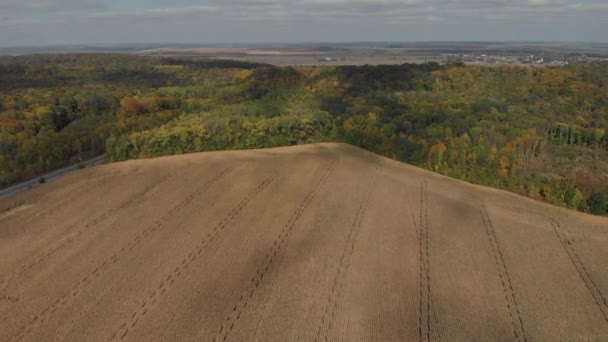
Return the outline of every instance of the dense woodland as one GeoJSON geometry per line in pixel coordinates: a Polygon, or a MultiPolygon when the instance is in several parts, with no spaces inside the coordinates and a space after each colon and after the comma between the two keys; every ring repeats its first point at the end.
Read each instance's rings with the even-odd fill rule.
{"type": "Polygon", "coordinates": [[[6,185],[83,158],[105,153],[109,161],[201,151],[269,147],[327,141],[341,141],[359,146],[386,156],[471,182],[509,190],[551,203],[597,214],[608,214],[608,63],[575,63],[566,67],[503,67],[465,66],[460,63],[382,66],[304,67],[275,67],[244,62],[109,55],[55,55],[55,56],[0,57],[0,185],[6,185]]]}

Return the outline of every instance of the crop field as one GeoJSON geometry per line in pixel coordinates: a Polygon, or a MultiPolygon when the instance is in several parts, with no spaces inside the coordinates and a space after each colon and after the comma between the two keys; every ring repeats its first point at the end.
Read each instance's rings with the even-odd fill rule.
{"type": "Polygon", "coordinates": [[[514,341],[608,340],[608,219],[565,210],[502,191],[472,185],[396,162],[344,144],[320,144],[262,150],[203,153],[103,165],[77,171],[31,190],[0,200],[0,341],[335,341],[514,341]]]}

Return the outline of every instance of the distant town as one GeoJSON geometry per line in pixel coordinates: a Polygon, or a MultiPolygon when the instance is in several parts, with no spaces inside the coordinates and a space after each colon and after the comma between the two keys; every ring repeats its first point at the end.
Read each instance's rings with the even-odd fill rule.
{"type": "MultiPolygon", "coordinates": [[[[472,54],[461,55],[460,60],[465,63],[482,64],[532,64],[541,65],[545,64],[549,65],[562,66],[570,64],[568,59],[548,59],[543,56],[538,55],[512,56],[485,54],[476,55],[472,54]]],[[[575,60],[579,60],[582,58],[578,58],[575,60]]]]}
{"type": "Polygon", "coordinates": [[[217,59],[228,59],[281,66],[340,65],[369,65],[437,62],[441,64],[448,62],[463,62],[467,64],[498,65],[564,66],[577,62],[595,62],[608,61],[608,43],[531,43],[527,42],[513,43],[491,42],[401,42],[367,43],[352,43],[230,44],[147,44],[51,46],[31,47],[10,47],[0,48],[0,55],[15,56],[26,54],[103,53],[122,53],[163,57],[195,57],[217,59]]]}

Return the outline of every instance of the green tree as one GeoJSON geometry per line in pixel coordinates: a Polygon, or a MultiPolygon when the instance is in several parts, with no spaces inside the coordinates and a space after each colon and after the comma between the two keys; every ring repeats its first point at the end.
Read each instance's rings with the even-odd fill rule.
{"type": "Polygon", "coordinates": [[[608,192],[604,191],[602,192],[597,192],[591,195],[587,200],[587,204],[590,212],[594,214],[600,215],[604,215],[608,213],[608,192]]]}

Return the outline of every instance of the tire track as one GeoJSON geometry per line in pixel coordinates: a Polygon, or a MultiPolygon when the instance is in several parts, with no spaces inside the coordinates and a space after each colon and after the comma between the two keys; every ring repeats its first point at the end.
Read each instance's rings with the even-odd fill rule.
{"type": "MultiPolygon", "coordinates": [[[[436,325],[437,323],[437,318],[432,305],[431,276],[430,247],[428,212],[428,182],[424,180],[421,183],[420,194],[419,227],[415,230],[419,231],[418,239],[419,261],[419,316],[418,323],[419,341],[431,341],[431,311],[432,309],[436,325]]],[[[412,218],[416,229],[415,221],[412,212],[412,218]]]]}
{"type": "MultiPolygon", "coordinates": [[[[174,175],[171,173],[163,176],[153,182],[153,184],[147,186],[116,206],[108,210],[89,221],[78,229],[70,234],[66,237],[60,240],[58,244],[52,247],[34,259],[20,266],[16,272],[9,278],[5,279],[0,287],[0,292],[7,292],[10,286],[23,275],[34,267],[47,259],[55,253],[80,237],[80,236],[89,231],[89,228],[98,224],[104,221],[123,209],[127,209],[138,202],[148,194],[174,175]]],[[[68,230],[73,227],[72,225],[68,230]]]]}
{"type": "Polygon", "coordinates": [[[481,203],[480,208],[480,213],[485,230],[494,258],[496,267],[502,287],[505,298],[505,302],[513,327],[513,334],[515,339],[518,340],[528,341],[524,325],[514,291],[509,273],[505,263],[503,254],[498,241],[493,224],[486,208],[485,204],[481,203]]]}
{"type": "Polygon", "coordinates": [[[284,250],[285,242],[306,210],[318,193],[336,167],[338,161],[333,161],[327,168],[319,180],[313,188],[294,211],[288,221],[275,239],[261,264],[252,276],[247,287],[240,297],[232,307],[232,310],[220,326],[219,331],[212,340],[214,342],[227,340],[230,333],[240,318],[243,312],[248,308],[249,302],[252,298],[262,282],[265,276],[271,269],[274,258],[280,258],[276,255],[282,250],[284,250]]]}
{"type": "Polygon", "coordinates": [[[558,222],[551,218],[551,225],[556,236],[570,260],[582,281],[589,292],[605,321],[608,323],[608,302],[605,295],[601,291],[591,276],[586,267],[576,252],[571,242],[564,233],[563,228],[558,222]]]}
{"type": "Polygon", "coordinates": [[[65,305],[72,299],[85,290],[88,285],[95,279],[100,277],[111,265],[115,264],[118,260],[136,247],[153,233],[160,229],[165,228],[164,224],[174,215],[187,206],[205,191],[236,169],[236,165],[232,165],[222,170],[206,183],[186,197],[186,198],[173,207],[164,215],[138,234],[136,237],[109,258],[99,265],[89,274],[76,283],[73,287],[62,296],[58,298],[50,305],[35,315],[19,328],[15,334],[9,338],[9,342],[16,341],[20,341],[32,331],[36,327],[52,316],[57,310],[65,305]]]}
{"type": "MultiPolygon", "coordinates": [[[[18,213],[22,211],[24,211],[32,207],[32,205],[24,201],[19,201],[8,205],[8,206],[2,209],[0,209],[0,222],[1,222],[6,219],[9,219],[18,213]]],[[[22,218],[25,215],[27,216],[27,214],[22,214],[22,218]]],[[[1,234],[3,232],[1,231],[0,231],[1,234]]]]}
{"type": "Polygon", "coordinates": [[[28,204],[24,201],[16,201],[18,202],[14,202],[1,209],[0,210],[0,219],[4,218],[4,214],[28,204]]]}
{"type": "MultiPolygon", "coordinates": [[[[412,224],[414,228],[416,235],[416,241],[418,241],[419,259],[418,263],[421,268],[418,275],[420,291],[419,298],[420,304],[418,316],[418,339],[422,341],[422,325],[423,327],[422,318],[423,314],[422,309],[423,288],[426,288],[426,284],[422,285],[422,279],[425,278],[428,271],[420,246],[422,243],[422,239],[421,234],[416,223],[416,218],[413,211],[411,206],[409,206],[410,210],[410,215],[412,219],[412,224]]],[[[435,329],[439,334],[439,320],[437,317],[437,312],[435,309],[435,302],[433,299],[433,294],[432,291],[429,297],[431,309],[433,313],[433,320],[435,323],[435,329]]]]}
{"type": "Polygon", "coordinates": [[[257,187],[250,192],[219,221],[206,236],[201,239],[196,245],[194,249],[190,251],[151,293],[133,313],[112,334],[110,341],[121,341],[125,339],[130,330],[134,329],[139,322],[143,321],[148,312],[150,312],[171,287],[175,281],[185,277],[191,265],[211,243],[217,240],[223,230],[233,222],[236,218],[252,200],[278,178],[282,172],[286,169],[289,164],[288,162],[280,167],[273,170],[270,175],[257,185],[257,187]]]}
{"type": "MultiPolygon", "coordinates": [[[[338,268],[328,297],[325,304],[325,308],[320,322],[317,331],[314,341],[320,341],[323,335],[323,341],[328,342],[328,334],[333,326],[338,310],[337,310],[342,296],[346,275],[350,267],[352,257],[363,219],[367,210],[371,193],[371,188],[360,202],[356,212],[355,217],[352,223],[338,264],[338,268]]],[[[379,167],[376,167],[374,176],[379,172],[379,167]]],[[[375,177],[372,178],[371,185],[373,187],[375,177]]]]}
{"type": "Polygon", "coordinates": [[[0,300],[5,301],[12,302],[10,303],[15,303],[19,301],[19,298],[8,295],[5,291],[0,297],[0,300]]]}
{"type": "MultiPolygon", "coordinates": [[[[427,314],[423,312],[423,308],[426,306],[423,302],[423,298],[425,298],[424,289],[428,289],[426,282],[423,285],[423,280],[427,281],[427,274],[430,274],[425,261],[425,257],[422,251],[423,250],[422,245],[423,241],[422,234],[419,230],[414,213],[410,205],[410,213],[418,244],[419,256],[419,289],[420,287],[419,296],[419,317],[418,321],[419,327],[419,341],[423,339],[422,327],[426,325],[428,329],[428,324],[422,322],[423,317],[427,314]]],[[[428,296],[430,308],[433,314],[433,318],[435,325],[437,331],[438,329],[438,319],[432,294],[430,291],[428,296]]],[[[430,334],[427,333],[427,339],[430,334]]],[[[428,229],[428,221],[426,226],[428,229]]],[[[427,315],[427,322],[429,319],[427,315]]]]}
{"type": "Polygon", "coordinates": [[[419,255],[419,317],[418,321],[419,325],[419,341],[423,341],[423,326],[426,326],[425,322],[423,322],[423,318],[426,317],[423,310],[425,306],[423,301],[427,298],[424,295],[424,290],[426,286],[425,282],[427,278],[426,275],[428,271],[426,267],[426,262],[424,257],[423,248],[423,240],[424,240],[422,232],[424,232],[424,226],[422,218],[423,202],[422,190],[421,189],[420,202],[420,209],[419,213],[420,225],[420,236],[418,240],[419,246],[418,245],[419,255]]]}
{"type": "Polygon", "coordinates": [[[64,199],[57,202],[52,206],[41,212],[35,215],[32,215],[31,219],[29,219],[24,223],[27,225],[31,225],[43,220],[52,214],[53,212],[71,202],[72,198],[76,198],[91,189],[95,188],[100,183],[105,180],[111,177],[111,175],[104,175],[104,176],[94,178],[92,179],[87,177],[87,181],[84,181],[84,184],[79,184],[71,193],[72,197],[64,199]]]}

